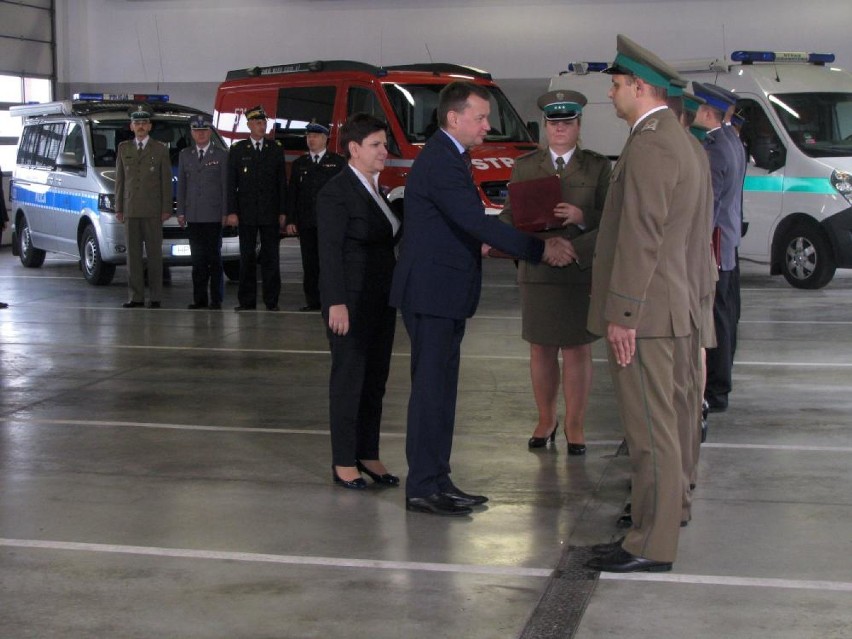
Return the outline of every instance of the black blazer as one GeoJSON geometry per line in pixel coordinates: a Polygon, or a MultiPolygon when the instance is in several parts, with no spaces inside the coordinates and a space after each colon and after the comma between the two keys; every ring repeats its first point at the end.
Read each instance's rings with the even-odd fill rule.
{"type": "Polygon", "coordinates": [[[317,200],[317,219],[320,265],[320,293],[324,313],[332,305],[352,303],[358,300],[386,306],[395,264],[394,246],[400,233],[394,236],[391,223],[352,169],[347,166],[320,190],[317,200]]]}
{"type": "Polygon", "coordinates": [[[228,212],[238,215],[241,225],[278,225],[278,216],[285,215],[286,193],[285,159],[280,142],[265,139],[260,154],[255,150],[249,138],[235,143],[230,147],[228,162],[228,212]]]}

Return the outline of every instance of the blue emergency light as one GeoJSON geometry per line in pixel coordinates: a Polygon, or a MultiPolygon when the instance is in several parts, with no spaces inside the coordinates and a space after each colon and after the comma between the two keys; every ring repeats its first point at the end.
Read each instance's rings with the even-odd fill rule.
{"type": "Polygon", "coordinates": [[[121,101],[144,102],[169,102],[169,95],[165,94],[120,94],[98,93],[78,93],[73,95],[73,100],[102,101],[121,101]]]}
{"type": "Polygon", "coordinates": [[[835,54],[825,53],[789,52],[761,51],[751,51],[739,50],[732,52],[731,57],[732,61],[747,64],[751,64],[755,62],[800,62],[821,65],[835,62],[835,54]]]}
{"type": "Polygon", "coordinates": [[[604,62],[578,62],[574,63],[569,63],[568,68],[568,72],[575,72],[579,74],[584,74],[592,72],[601,72],[609,68],[610,63],[604,62]]]}

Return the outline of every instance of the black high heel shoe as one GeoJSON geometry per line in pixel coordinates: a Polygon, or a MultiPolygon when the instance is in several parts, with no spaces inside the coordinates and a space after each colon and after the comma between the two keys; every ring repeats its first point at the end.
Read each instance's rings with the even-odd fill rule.
{"type": "Polygon", "coordinates": [[[334,483],[344,488],[358,490],[367,489],[367,482],[361,477],[349,481],[341,479],[338,475],[335,467],[332,466],[333,479],[334,483]]]}
{"type": "Polygon", "coordinates": [[[537,448],[541,448],[546,446],[548,441],[553,442],[555,441],[555,434],[557,429],[559,425],[558,420],[552,430],[550,434],[544,437],[530,437],[528,441],[528,448],[532,449],[537,448]]]}
{"type": "Polygon", "coordinates": [[[568,439],[567,432],[565,435],[568,446],[568,454],[574,456],[582,456],[586,454],[586,448],[585,444],[579,444],[571,443],[568,439]]]}
{"type": "Polygon", "coordinates": [[[369,469],[360,461],[356,461],[356,466],[359,471],[368,475],[374,483],[390,486],[399,486],[401,480],[397,476],[387,473],[381,474],[375,473],[369,469]]]}

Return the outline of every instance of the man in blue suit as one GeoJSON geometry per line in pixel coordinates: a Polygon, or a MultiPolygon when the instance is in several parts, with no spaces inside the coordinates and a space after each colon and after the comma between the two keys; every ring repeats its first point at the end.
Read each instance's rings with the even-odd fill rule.
{"type": "Polygon", "coordinates": [[[441,91],[437,112],[440,129],[429,140],[414,164],[406,184],[403,240],[391,290],[390,305],[400,309],[411,341],[411,394],[409,399],[406,451],[409,468],[406,487],[406,509],[438,515],[465,515],[472,512],[471,506],[485,503],[488,497],[464,493],[451,482],[449,464],[453,435],[461,345],[466,319],[474,314],[480,297],[482,243],[533,263],[544,261],[555,266],[565,266],[577,257],[568,239],[550,238],[545,241],[518,231],[487,215],[471,175],[469,149],[482,143],[489,129],[490,95],[484,87],[470,82],[453,82],[441,91]]]}

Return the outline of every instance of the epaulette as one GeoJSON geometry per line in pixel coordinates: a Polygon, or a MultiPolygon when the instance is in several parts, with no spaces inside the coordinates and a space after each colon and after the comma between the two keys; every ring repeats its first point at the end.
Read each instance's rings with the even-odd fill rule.
{"type": "Polygon", "coordinates": [[[579,147],[585,155],[591,156],[597,159],[605,160],[609,161],[608,157],[598,152],[580,147],[579,147]]]}

